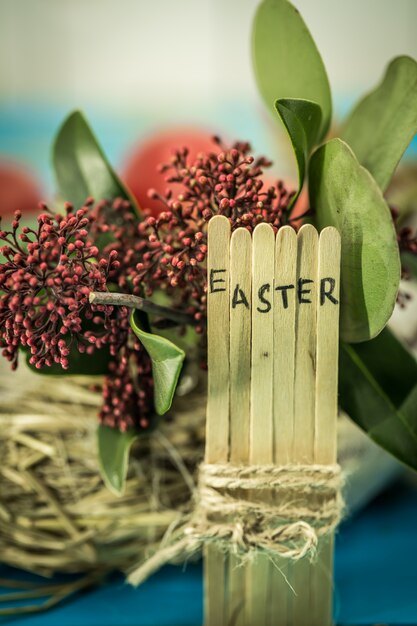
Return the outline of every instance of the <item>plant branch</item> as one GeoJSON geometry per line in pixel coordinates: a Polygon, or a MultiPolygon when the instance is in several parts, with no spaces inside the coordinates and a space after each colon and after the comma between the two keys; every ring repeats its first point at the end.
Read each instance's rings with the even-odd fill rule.
{"type": "Polygon", "coordinates": [[[181,325],[194,325],[198,322],[192,316],[169,307],[158,305],[141,297],[128,294],[108,292],[91,292],[89,297],[90,303],[107,305],[124,306],[135,309],[144,311],[148,314],[166,318],[175,322],[181,325]]]}

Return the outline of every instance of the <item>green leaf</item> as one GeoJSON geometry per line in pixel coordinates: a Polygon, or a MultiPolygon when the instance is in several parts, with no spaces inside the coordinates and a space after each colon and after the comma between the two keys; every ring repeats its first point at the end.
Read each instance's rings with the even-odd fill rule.
{"type": "Polygon", "coordinates": [[[402,56],[394,59],[390,64],[382,81],[377,88],[361,100],[347,120],[341,134],[342,139],[348,143],[355,153],[360,163],[369,170],[382,190],[386,189],[396,167],[404,151],[417,131],[417,63],[411,57],[402,56]]]}
{"type": "Polygon", "coordinates": [[[283,99],[301,99],[316,102],[322,112],[321,128],[318,137],[318,141],[324,137],[330,125],[332,108],[330,88],[323,62],[311,35],[297,9],[286,0],[265,0],[260,4],[254,19],[252,37],[252,54],[255,75],[259,90],[268,108],[274,113],[275,101],[283,99]]]}
{"type": "Polygon", "coordinates": [[[132,329],[141,342],[151,358],[154,383],[154,397],[155,409],[158,414],[162,415],[168,411],[171,406],[176,387],[185,357],[185,352],[170,341],[164,337],[144,331],[139,313],[135,311],[132,313],[130,321],[132,329]]]}
{"type": "Polygon", "coordinates": [[[292,144],[297,163],[299,180],[298,191],[291,201],[291,206],[295,203],[302,189],[305,177],[309,155],[316,142],[321,122],[322,115],[320,107],[315,103],[310,101],[299,99],[282,99],[276,101],[275,105],[278,113],[287,131],[292,144]]]}
{"type": "Polygon", "coordinates": [[[74,111],[66,119],[59,130],[53,146],[53,162],[59,190],[63,197],[78,207],[82,206],[88,196],[92,196],[97,201],[103,199],[111,200],[117,197],[121,197],[129,200],[136,213],[137,207],[136,202],[112,168],[84,116],[80,111],[74,111]]]}
{"type": "Polygon", "coordinates": [[[342,340],[349,342],[366,341],[374,337],[384,328],[394,308],[400,280],[400,260],[396,235],[390,211],[377,185],[368,171],[359,164],[351,149],[341,139],[333,139],[318,149],[311,158],[309,174],[310,204],[316,213],[315,220],[320,230],[329,225],[336,227],[341,235],[342,249],[341,274],[341,309],[340,332],[342,340]]]}
{"type": "Polygon", "coordinates": [[[99,463],[103,479],[107,487],[116,495],[122,495],[124,490],[127,472],[130,449],[135,440],[139,437],[139,433],[135,429],[131,429],[125,432],[100,424],[98,427],[98,449],[99,463]]]}
{"type": "Polygon", "coordinates": [[[392,403],[397,407],[401,406],[405,399],[417,383],[417,362],[414,357],[395,336],[387,326],[375,339],[354,346],[354,351],[372,374],[380,388],[388,395],[392,403]]]}
{"type": "Polygon", "coordinates": [[[378,337],[369,342],[356,345],[341,344],[340,355],[339,395],[341,406],[356,423],[378,444],[410,467],[417,469],[417,362],[396,339],[389,330],[385,329],[378,337]]]}

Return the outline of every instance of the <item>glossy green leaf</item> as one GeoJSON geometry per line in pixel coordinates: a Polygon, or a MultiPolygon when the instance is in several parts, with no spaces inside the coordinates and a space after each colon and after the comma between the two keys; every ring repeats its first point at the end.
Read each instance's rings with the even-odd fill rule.
{"type": "Polygon", "coordinates": [[[356,423],[378,444],[410,467],[417,469],[417,362],[396,339],[389,330],[385,329],[378,337],[369,342],[356,345],[341,344],[340,355],[339,396],[341,406],[356,423]]]}
{"type": "Polygon", "coordinates": [[[136,202],[112,168],[83,114],[79,111],[75,111],[68,116],[59,130],[53,146],[53,162],[59,190],[64,199],[69,201],[77,207],[82,206],[87,197],[91,196],[97,201],[103,199],[111,200],[117,197],[122,197],[128,199],[135,211],[137,207],[136,202]]]}
{"type": "Polygon", "coordinates": [[[392,314],[400,281],[400,261],[396,235],[390,211],[377,185],[367,170],[360,166],[351,149],[341,139],[333,139],[318,149],[311,158],[309,172],[310,204],[314,211],[317,225],[320,230],[329,225],[336,227],[340,233],[342,245],[341,278],[341,309],[340,332],[342,340],[349,342],[366,341],[376,336],[384,327],[392,314]]]}
{"type": "Polygon", "coordinates": [[[152,369],[154,381],[154,401],[157,414],[162,415],[168,411],[171,405],[185,357],[185,352],[166,338],[144,330],[140,317],[137,312],[132,313],[130,323],[134,332],[150,356],[152,363],[152,369]]]}
{"type": "Polygon", "coordinates": [[[275,102],[276,109],[287,131],[292,144],[298,168],[298,179],[299,177],[298,191],[291,201],[291,206],[295,203],[302,189],[306,173],[309,155],[316,142],[321,122],[322,115],[320,107],[316,103],[300,99],[282,99],[275,102]]]}
{"type": "Polygon", "coordinates": [[[321,126],[318,139],[323,139],[330,125],[332,111],[330,87],[323,62],[311,35],[297,9],[288,0],[263,0],[256,13],[253,25],[252,44],[254,72],[259,90],[268,108],[274,113],[275,101],[282,99],[301,99],[316,102],[322,112],[321,126]]]}
{"type": "Polygon", "coordinates": [[[403,153],[413,137],[417,132],[417,63],[411,58],[404,55],[393,60],[389,65],[382,81],[377,88],[360,101],[347,120],[341,134],[342,139],[348,143],[355,153],[360,163],[369,170],[382,190],[385,190],[403,153]]]}
{"type": "Polygon", "coordinates": [[[131,429],[125,432],[100,424],[98,427],[98,452],[101,474],[106,485],[115,495],[123,495],[128,467],[130,449],[135,440],[139,437],[138,431],[131,429]]]}

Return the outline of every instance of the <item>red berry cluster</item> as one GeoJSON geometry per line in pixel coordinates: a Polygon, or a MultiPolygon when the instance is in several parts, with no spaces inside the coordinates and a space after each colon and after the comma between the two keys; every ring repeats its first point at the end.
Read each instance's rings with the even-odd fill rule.
{"type": "MultiPolygon", "coordinates": [[[[413,229],[408,226],[401,226],[399,223],[399,211],[395,208],[391,206],[391,212],[397,233],[397,240],[399,248],[401,254],[405,253],[413,256],[417,256],[417,234],[413,229]]],[[[401,288],[397,296],[397,303],[401,308],[405,307],[407,303],[411,298],[411,294],[401,288]]],[[[403,280],[407,280],[411,278],[411,271],[407,259],[403,257],[401,259],[402,264],[401,269],[401,277],[403,280]]]]}
{"type": "Polygon", "coordinates": [[[163,289],[169,293],[175,306],[194,316],[197,331],[203,332],[206,307],[206,274],[205,263],[207,252],[207,222],[216,214],[224,215],[230,219],[232,230],[242,226],[252,231],[259,222],[268,222],[276,230],[284,224],[292,222],[290,206],[293,195],[288,193],[282,182],[267,187],[262,180],[263,169],[271,164],[264,158],[255,159],[249,155],[250,147],[249,143],[237,143],[230,149],[224,149],[218,138],[213,138],[218,149],[208,154],[200,155],[193,161],[189,162],[187,148],[176,151],[170,164],[160,166],[161,172],[167,173],[166,182],[176,188],[180,185],[181,192],[175,195],[170,186],[162,196],[152,189],[149,193],[150,197],[161,201],[162,210],[158,217],[149,216],[137,227],[141,244],[141,258],[132,273],[133,285],[137,288],[143,287],[145,295],[150,296],[156,289],[163,289]]]}
{"type": "Polygon", "coordinates": [[[126,345],[120,349],[117,360],[111,362],[109,368],[110,373],[105,378],[103,388],[103,403],[99,416],[100,421],[110,427],[116,427],[122,431],[135,427],[145,429],[149,427],[153,409],[153,383],[151,363],[142,346],[137,342],[133,348],[126,345]]]}
{"type": "Polygon", "coordinates": [[[72,206],[67,206],[67,216],[53,215],[42,205],[44,211],[38,218],[38,228],[24,227],[18,236],[21,214],[17,210],[10,230],[0,230],[0,240],[5,244],[0,249],[5,260],[0,266],[0,345],[3,349],[3,354],[12,364],[13,369],[17,366],[19,346],[25,348],[30,352],[30,363],[38,368],[58,363],[65,369],[69,366],[68,356],[74,343],[79,351],[91,353],[95,348],[116,340],[110,316],[112,312],[103,307],[90,307],[88,298],[91,290],[105,291],[108,273],[116,268],[118,263],[114,255],[99,259],[99,249],[88,239],[89,207],[84,207],[73,214],[72,206]],[[101,327],[101,333],[96,336],[83,328],[83,316],[101,327]]]}
{"type": "MultiPolygon", "coordinates": [[[[401,228],[398,232],[397,237],[399,245],[400,252],[407,253],[413,255],[417,255],[417,236],[415,232],[408,226],[401,228]]],[[[405,267],[404,270],[404,274],[406,275],[409,273],[405,267]]]]}
{"type": "Polygon", "coordinates": [[[144,295],[145,285],[137,286],[133,284],[135,273],[135,266],[147,250],[148,242],[141,237],[139,231],[139,220],[135,215],[129,202],[118,197],[111,203],[104,201],[99,202],[93,209],[91,214],[92,218],[90,233],[93,240],[101,243],[102,252],[105,259],[108,255],[117,253],[118,267],[109,273],[109,281],[117,286],[118,291],[124,293],[132,293],[136,295],[144,295]]]}

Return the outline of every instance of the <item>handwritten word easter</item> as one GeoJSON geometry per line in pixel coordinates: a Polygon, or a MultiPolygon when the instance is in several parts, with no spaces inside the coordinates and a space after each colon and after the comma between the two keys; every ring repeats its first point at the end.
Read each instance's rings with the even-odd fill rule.
{"type": "MultiPolygon", "coordinates": [[[[284,309],[287,309],[289,305],[289,298],[294,294],[297,299],[299,304],[305,304],[312,303],[312,286],[314,282],[312,279],[304,278],[300,277],[296,284],[291,284],[274,286],[270,283],[262,284],[258,289],[257,295],[258,303],[256,309],[259,313],[268,313],[272,307],[272,295],[274,291],[280,294],[280,300],[284,309]]],[[[339,303],[338,299],[333,295],[336,287],[336,280],[331,277],[324,277],[319,280],[319,302],[321,307],[327,302],[337,306],[339,303]]],[[[226,291],[227,274],[225,269],[211,269],[209,279],[209,294],[226,291]]],[[[232,308],[242,305],[249,310],[250,308],[250,299],[238,283],[231,292],[232,296],[232,308]]]]}

